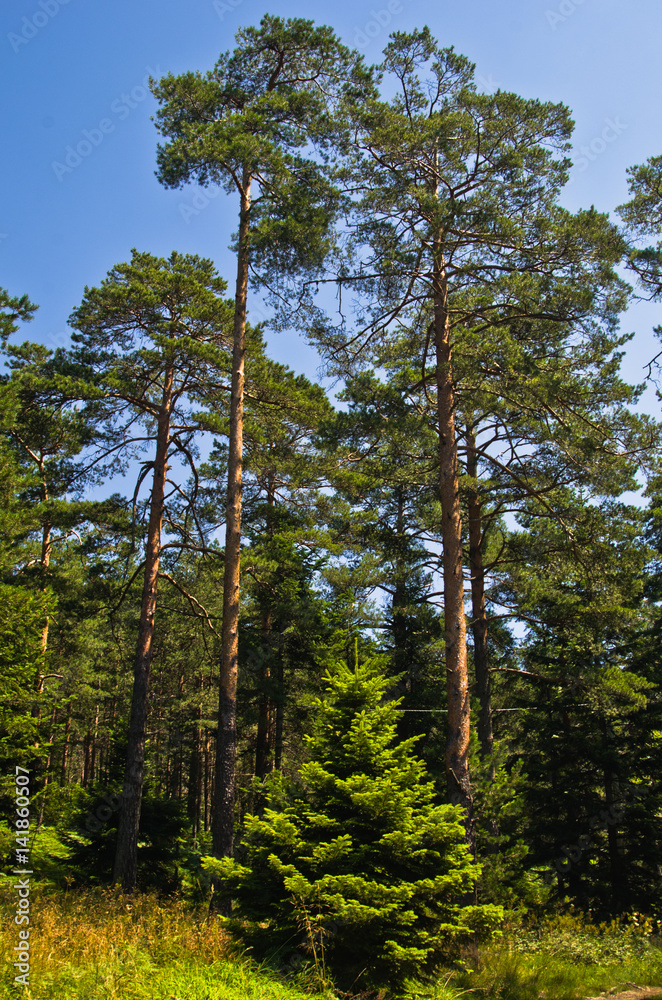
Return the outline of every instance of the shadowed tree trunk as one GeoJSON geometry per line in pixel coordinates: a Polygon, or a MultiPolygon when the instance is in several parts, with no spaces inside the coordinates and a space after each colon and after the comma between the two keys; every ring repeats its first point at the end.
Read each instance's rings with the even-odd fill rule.
{"type": "Polygon", "coordinates": [[[604,761],[603,772],[606,805],[609,818],[607,824],[607,841],[609,861],[609,869],[611,889],[611,904],[614,912],[627,912],[630,902],[628,881],[627,874],[618,843],[618,819],[622,813],[617,804],[617,780],[611,765],[611,758],[610,736],[606,720],[603,715],[600,720],[600,727],[602,736],[604,761]]]}
{"type": "Polygon", "coordinates": [[[200,702],[195,709],[196,724],[194,729],[189,762],[187,788],[187,813],[192,825],[192,830],[194,838],[198,837],[200,830],[203,788],[203,754],[201,721],[202,717],[202,704],[203,678],[199,676],[196,680],[196,688],[199,693],[200,702]]]}
{"type": "Polygon", "coordinates": [[[69,783],[68,764],[70,740],[72,719],[72,701],[68,701],[67,712],[64,733],[64,739],[62,753],[62,759],[60,779],[61,786],[69,783]]]}
{"type": "Polygon", "coordinates": [[[284,725],[285,703],[284,665],[283,650],[284,642],[282,632],[279,636],[277,660],[277,672],[278,690],[275,711],[274,763],[274,769],[279,772],[282,768],[282,762],[284,746],[284,725]]]}
{"type": "Polygon", "coordinates": [[[137,872],[137,846],[145,765],[145,744],[148,709],[148,697],[157,596],[157,589],[169,443],[174,371],[172,363],[166,370],[161,407],[158,414],[158,426],[144,571],[144,577],[129,727],[126,765],[113,874],[113,882],[120,882],[124,891],[131,891],[135,888],[137,872]]]}
{"type": "MultiPolygon", "coordinates": [[[[273,707],[270,693],[271,671],[271,664],[267,659],[262,667],[260,680],[262,687],[259,696],[255,767],[255,775],[262,781],[273,768],[273,707]]],[[[263,612],[261,633],[263,650],[267,657],[271,656],[271,611],[263,612]]]]}
{"type": "MultiPolygon", "coordinates": [[[[262,614],[261,630],[263,651],[267,658],[261,670],[261,688],[259,696],[255,767],[255,776],[262,780],[273,770],[274,716],[274,708],[271,693],[271,665],[270,661],[272,644],[272,611],[268,607],[262,614]]],[[[265,532],[267,539],[272,540],[274,535],[275,475],[271,470],[267,475],[267,503],[265,532]]]]}
{"type": "MultiPolygon", "coordinates": [[[[474,644],[474,661],[477,690],[480,706],[477,730],[479,739],[481,759],[490,759],[493,753],[493,726],[488,644],[488,625],[485,596],[485,573],[483,559],[483,528],[481,502],[477,487],[473,485],[469,488],[468,501],[469,555],[472,602],[472,620],[471,625],[474,644]]],[[[467,474],[476,484],[478,473],[475,427],[467,427],[467,474]]]]}
{"type": "Polygon", "coordinates": [[[212,742],[208,732],[206,732],[204,746],[204,828],[205,832],[210,831],[212,807],[212,789],[213,785],[212,762],[212,742]]]}

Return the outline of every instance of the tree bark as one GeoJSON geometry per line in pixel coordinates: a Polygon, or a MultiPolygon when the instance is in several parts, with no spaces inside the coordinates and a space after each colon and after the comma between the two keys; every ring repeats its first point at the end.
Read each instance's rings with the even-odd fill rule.
{"type": "MultiPolygon", "coordinates": [[[[407,569],[403,557],[405,531],[404,520],[404,501],[402,487],[396,489],[397,501],[397,517],[394,556],[393,591],[391,605],[391,629],[393,641],[393,672],[401,678],[400,683],[403,687],[406,699],[405,706],[411,705],[414,683],[414,665],[409,647],[407,612],[408,599],[407,584],[407,569]]],[[[406,739],[413,735],[414,731],[411,715],[403,711],[399,724],[398,731],[402,739],[406,739]]]]}
{"type": "Polygon", "coordinates": [[[64,734],[64,739],[62,753],[62,759],[60,783],[63,786],[69,783],[68,766],[68,759],[72,718],[72,701],[70,700],[67,706],[67,713],[64,734]]]}
{"type": "MultiPolygon", "coordinates": [[[[273,748],[273,708],[270,694],[271,674],[271,665],[268,658],[261,667],[261,674],[260,681],[261,689],[259,695],[255,766],[255,776],[263,781],[267,774],[273,770],[272,752],[273,748]]],[[[261,632],[262,638],[262,646],[264,653],[267,657],[271,657],[271,610],[263,611],[261,632]]]]}
{"type": "Polygon", "coordinates": [[[617,780],[611,765],[611,752],[610,739],[606,720],[602,715],[600,722],[603,745],[603,772],[606,806],[611,820],[607,825],[607,837],[611,891],[611,902],[614,912],[626,912],[629,907],[629,888],[627,874],[619,849],[618,840],[618,823],[616,818],[619,814],[618,810],[614,811],[614,807],[618,797],[616,793],[617,780]]]}
{"type": "MultiPolygon", "coordinates": [[[[31,715],[39,723],[41,719],[41,696],[43,691],[44,675],[46,668],[46,656],[48,644],[48,637],[50,620],[48,615],[46,615],[40,638],[41,657],[35,678],[34,687],[36,695],[36,700],[32,706],[31,715]]],[[[52,548],[52,526],[49,521],[42,524],[42,543],[40,563],[41,579],[41,591],[45,593],[47,586],[47,576],[52,548]]],[[[48,499],[45,480],[42,489],[42,499],[45,503],[48,499]]],[[[39,763],[35,768],[37,779],[40,770],[39,763]]],[[[43,477],[43,463],[39,465],[43,477]]]]}
{"type": "Polygon", "coordinates": [[[473,844],[471,813],[472,799],[469,766],[470,709],[468,680],[464,596],[462,530],[459,488],[458,455],[455,422],[455,394],[453,376],[451,335],[448,307],[448,288],[445,259],[438,240],[434,249],[433,288],[438,430],[439,436],[439,491],[442,512],[443,574],[446,676],[447,680],[448,725],[445,765],[449,797],[467,810],[467,838],[473,844]]]}
{"type": "MultiPolygon", "coordinates": [[[[93,783],[98,776],[97,758],[98,748],[98,730],[100,707],[100,703],[96,702],[94,723],[92,731],[90,766],[90,781],[93,783]]],[[[97,690],[100,698],[100,692],[101,682],[98,678],[97,690]]]]}
{"type": "MultiPolygon", "coordinates": [[[[477,486],[471,485],[468,495],[469,557],[471,580],[472,608],[472,621],[471,625],[474,643],[474,661],[476,684],[480,707],[477,730],[479,739],[481,759],[488,760],[493,756],[493,725],[488,643],[488,625],[485,596],[485,575],[483,559],[483,534],[482,507],[477,486]]],[[[472,480],[477,481],[478,470],[475,429],[472,425],[467,430],[467,474],[472,480]]]]}
{"type": "Polygon", "coordinates": [[[52,711],[50,722],[50,727],[48,739],[48,753],[44,768],[44,774],[36,833],[40,832],[42,826],[45,806],[46,795],[53,756],[53,741],[54,731],[57,719],[57,709],[54,707],[52,711]]]}
{"type": "Polygon", "coordinates": [[[145,765],[145,744],[148,709],[148,697],[157,596],[157,590],[168,454],[170,439],[170,423],[173,398],[174,364],[168,364],[165,374],[162,401],[158,416],[156,452],[150,506],[138,640],[137,644],[123,792],[112,881],[121,883],[123,891],[134,891],[137,874],[137,846],[145,765]]]}
{"type": "MultiPolygon", "coordinates": [[[[43,523],[42,530],[42,551],[40,560],[42,580],[41,589],[45,592],[47,584],[47,574],[49,566],[52,549],[52,525],[48,521],[43,523]]],[[[41,649],[43,654],[46,653],[48,645],[49,617],[47,616],[42,630],[41,639],[41,649]]],[[[44,500],[48,499],[44,483],[44,500]]]]}
{"type": "Polygon", "coordinates": [[[274,764],[274,770],[278,771],[282,771],[282,764],[284,745],[284,723],[285,701],[284,666],[283,651],[283,637],[282,632],[279,635],[277,658],[277,674],[278,690],[275,708],[274,764]]]}
{"type": "Polygon", "coordinates": [[[249,265],[249,246],[251,187],[251,174],[245,166],[242,182],[234,320],[229,440],[222,634],[221,639],[221,660],[219,684],[219,711],[214,806],[212,825],[212,854],[218,858],[232,856],[233,850],[236,756],[236,692],[237,688],[241,542],[243,436],[243,417],[246,311],[249,265]]]}
{"type": "Polygon", "coordinates": [[[211,816],[211,797],[212,779],[211,740],[207,731],[205,731],[204,750],[204,831],[208,832],[210,828],[211,816]]]}
{"type": "Polygon", "coordinates": [[[200,830],[203,777],[203,754],[201,721],[202,723],[202,700],[203,678],[199,677],[196,681],[196,687],[199,693],[200,701],[195,710],[196,725],[194,729],[189,761],[187,788],[187,813],[192,826],[193,837],[197,840],[200,830]]]}
{"type": "MultiPolygon", "coordinates": [[[[267,774],[273,770],[274,719],[273,700],[271,694],[272,611],[268,606],[261,614],[262,651],[267,658],[261,668],[255,764],[255,776],[263,781],[267,774]]],[[[275,474],[272,470],[267,473],[267,502],[265,532],[267,539],[271,541],[274,535],[275,474]]],[[[263,796],[259,796],[259,809],[263,808],[263,796]]]]}

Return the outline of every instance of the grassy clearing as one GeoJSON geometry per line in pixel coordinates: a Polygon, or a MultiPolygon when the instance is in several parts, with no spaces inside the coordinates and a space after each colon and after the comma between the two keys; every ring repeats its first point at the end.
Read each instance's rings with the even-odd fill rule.
{"type": "MultiPolygon", "coordinates": [[[[311,993],[319,994],[311,971],[293,980],[254,966],[238,952],[217,921],[208,919],[206,907],[194,908],[181,900],[162,901],[151,895],[124,897],[114,890],[59,893],[35,887],[31,901],[31,973],[29,990],[13,987],[12,949],[17,942],[17,928],[13,921],[15,896],[6,885],[0,892],[0,907],[4,917],[0,931],[0,950],[5,958],[0,985],[1,1000],[22,996],[27,1000],[310,1000],[311,993]]],[[[662,987],[662,957],[656,925],[633,917],[627,924],[591,925],[580,916],[559,916],[530,929],[512,928],[492,945],[464,956],[464,969],[454,968],[441,975],[435,985],[411,988],[411,996],[427,1000],[457,1000],[461,996],[483,1000],[573,1000],[635,984],[662,987]]]]}
{"type": "MultiPolygon", "coordinates": [[[[127,898],[112,890],[70,893],[53,895],[36,888],[32,891],[30,948],[31,956],[30,992],[22,994],[38,1000],[73,998],[137,1000],[165,997],[200,998],[265,996],[264,990],[243,980],[249,973],[243,964],[229,961],[233,955],[229,940],[216,921],[208,921],[206,908],[196,911],[181,901],[169,901],[166,906],[154,896],[144,895],[127,898]]],[[[4,920],[0,934],[0,946],[3,956],[10,956],[18,938],[17,927],[12,921],[15,902],[12,891],[4,887],[2,894],[2,910],[10,919],[4,920]]],[[[11,959],[5,964],[0,985],[0,997],[15,996],[11,959]]]]}
{"type": "MultiPolygon", "coordinates": [[[[144,951],[137,951],[110,962],[100,962],[95,967],[77,968],[65,965],[57,974],[48,973],[34,978],[34,982],[26,996],[38,1000],[311,1000],[305,994],[271,974],[250,969],[247,965],[225,962],[203,965],[184,959],[173,961],[166,966],[155,964],[144,951]]],[[[7,991],[0,996],[15,998],[15,991],[7,991]]]]}
{"type": "Polygon", "coordinates": [[[465,960],[466,970],[453,977],[450,984],[459,992],[466,990],[475,996],[490,1000],[568,1000],[597,995],[604,992],[626,990],[632,985],[659,986],[662,994],[662,950],[659,944],[659,926],[648,920],[634,916],[623,922],[614,921],[609,924],[591,924],[580,915],[569,914],[549,919],[532,928],[511,928],[501,940],[465,960]]]}

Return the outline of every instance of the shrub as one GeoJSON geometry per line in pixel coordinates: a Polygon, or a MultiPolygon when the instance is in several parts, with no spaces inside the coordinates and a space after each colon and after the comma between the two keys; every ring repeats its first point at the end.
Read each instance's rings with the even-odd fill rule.
{"type": "Polygon", "coordinates": [[[319,729],[309,740],[310,760],[300,771],[300,785],[285,808],[265,810],[264,817],[249,816],[236,859],[205,859],[205,865],[213,874],[224,897],[234,899],[234,912],[228,926],[260,957],[294,958],[307,950],[318,967],[328,966],[339,986],[402,989],[406,980],[434,971],[458,941],[494,927],[502,917],[501,907],[465,905],[479,873],[465,843],[461,808],[434,804],[434,784],[426,779],[424,764],[412,752],[416,738],[396,742],[398,701],[383,700],[390,682],[382,676],[374,659],[352,669],[340,662],[327,673],[327,697],[318,701],[319,729]]]}

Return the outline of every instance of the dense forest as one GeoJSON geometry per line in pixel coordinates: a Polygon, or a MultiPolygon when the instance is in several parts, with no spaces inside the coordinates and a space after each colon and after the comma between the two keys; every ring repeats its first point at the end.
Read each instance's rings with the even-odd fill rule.
{"type": "MultiPolygon", "coordinates": [[[[211,907],[258,956],[295,947],[302,922],[323,940],[338,983],[393,987],[448,959],[450,942],[491,933],[507,915],[549,911],[565,902],[602,920],[662,910],[662,425],[637,405],[645,386],[627,383],[619,371],[628,340],[618,321],[633,298],[662,299],[662,155],[629,171],[630,200],[610,217],[591,208],[573,213],[561,206],[573,125],[568,107],[503,92],[482,94],[467,58],[437,44],[427,29],[391,35],[380,67],[369,67],[327,27],[269,16],[245,30],[212,69],[155,78],[158,181],[167,187],[219,186],[236,206],[237,232],[219,235],[219,247],[232,241],[237,270],[221,275],[212,260],[174,250],[167,259],[138,248],[72,305],[70,345],[52,350],[22,338],[35,309],[28,288],[0,291],[3,368],[0,379],[1,739],[3,805],[13,817],[16,767],[30,776],[31,837],[48,830],[72,886],[120,886],[124,893],[184,894],[211,907]],[[320,374],[332,378],[335,394],[269,357],[266,340],[292,329],[319,351],[320,374]]],[[[11,817],[0,830],[4,859],[14,865],[16,832],[11,817]]]]}

